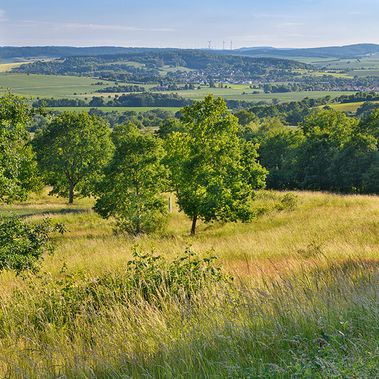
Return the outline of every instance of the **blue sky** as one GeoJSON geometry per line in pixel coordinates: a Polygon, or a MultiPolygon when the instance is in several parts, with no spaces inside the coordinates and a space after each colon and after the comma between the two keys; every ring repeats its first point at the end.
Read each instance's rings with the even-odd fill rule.
{"type": "Polygon", "coordinates": [[[206,47],[211,39],[213,48],[222,48],[223,40],[228,48],[233,40],[233,47],[253,46],[306,47],[347,44],[364,42],[379,43],[379,0],[210,0],[192,0],[186,1],[172,0],[25,0],[0,0],[0,45],[63,45],[86,46],[105,45],[197,48],[206,47]]]}

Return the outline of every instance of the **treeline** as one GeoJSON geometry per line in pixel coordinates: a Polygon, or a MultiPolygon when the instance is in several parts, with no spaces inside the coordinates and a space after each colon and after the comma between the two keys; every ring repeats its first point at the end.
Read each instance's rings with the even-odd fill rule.
{"type": "Polygon", "coordinates": [[[134,85],[115,85],[117,86],[106,87],[98,90],[95,92],[102,93],[112,93],[131,92],[145,92],[146,90],[146,88],[142,86],[134,85]]]}
{"type": "Polygon", "coordinates": [[[261,103],[252,104],[248,102],[232,101],[234,100],[228,101],[229,107],[233,109],[247,109],[256,115],[260,118],[275,117],[280,118],[285,123],[289,125],[299,125],[316,107],[329,107],[330,104],[362,102],[379,101],[379,94],[375,92],[358,92],[351,95],[343,95],[333,99],[329,95],[318,99],[304,98],[303,100],[290,102],[273,104],[261,103]]]}
{"type": "Polygon", "coordinates": [[[45,184],[52,186],[52,194],[68,197],[71,204],[76,196],[95,196],[97,200],[95,208],[100,215],[115,219],[119,230],[134,234],[156,231],[163,226],[167,217],[167,208],[163,192],[175,192],[179,206],[192,220],[192,233],[195,233],[197,221],[250,221],[254,215],[251,204],[254,199],[254,191],[260,188],[318,190],[346,193],[360,193],[379,194],[379,108],[358,119],[333,110],[317,109],[312,111],[297,128],[286,126],[277,118],[260,119],[246,109],[233,115],[223,99],[210,96],[182,109],[179,118],[170,118],[162,123],[157,133],[138,128],[129,118],[112,129],[104,119],[95,114],[66,112],[46,120],[31,138],[28,128],[36,112],[23,100],[10,94],[0,98],[0,201],[7,202],[24,199],[29,192],[37,190],[45,184]]]}
{"type": "Polygon", "coordinates": [[[170,94],[148,93],[142,93],[140,94],[126,94],[116,97],[108,102],[107,101],[107,106],[126,107],[181,107],[189,105],[192,103],[192,100],[184,98],[176,94],[170,94]]]}
{"type": "Polygon", "coordinates": [[[103,119],[86,113],[65,112],[54,118],[36,133],[33,139],[28,135],[26,125],[32,118],[31,109],[23,100],[8,94],[0,102],[0,120],[5,133],[0,136],[0,140],[5,147],[14,137],[14,126],[18,124],[20,139],[8,149],[1,162],[0,188],[4,194],[0,200],[11,202],[17,199],[23,199],[22,195],[33,188],[26,186],[34,176],[38,182],[52,186],[51,194],[68,197],[70,205],[76,196],[96,196],[97,200],[94,208],[102,217],[116,219],[117,230],[135,235],[161,230],[167,219],[167,206],[163,193],[168,191],[175,192],[179,206],[192,220],[191,234],[195,234],[197,221],[201,219],[207,222],[215,220],[248,222],[255,216],[251,204],[256,189],[263,188],[267,172],[257,161],[257,146],[238,137],[238,119],[230,113],[224,100],[210,96],[182,110],[182,118],[177,132],[167,134],[165,140],[151,133],[142,132],[132,123],[117,125],[112,131],[103,119]],[[13,192],[13,187],[26,182],[19,196],[13,192]],[[7,158],[24,162],[14,167],[7,162],[7,158]]]}
{"type": "Polygon", "coordinates": [[[278,118],[268,119],[262,121],[244,112],[237,114],[245,124],[241,129],[241,136],[245,139],[259,144],[260,161],[263,166],[268,169],[267,187],[273,189],[285,189],[318,190],[348,193],[374,193],[379,194],[379,108],[359,119],[350,117],[343,113],[332,110],[317,109],[313,111],[297,128],[285,126],[278,118]]]}
{"type": "Polygon", "coordinates": [[[51,99],[39,99],[32,103],[34,107],[104,107],[102,106],[111,107],[183,107],[191,104],[192,100],[184,98],[176,94],[169,94],[157,93],[143,92],[141,93],[133,93],[120,95],[108,100],[102,96],[93,96],[91,100],[75,99],[49,98],[51,99]]]}

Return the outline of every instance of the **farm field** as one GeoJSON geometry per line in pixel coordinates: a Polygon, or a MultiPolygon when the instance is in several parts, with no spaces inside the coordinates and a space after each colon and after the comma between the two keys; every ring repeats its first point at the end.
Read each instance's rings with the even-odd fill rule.
{"type": "Polygon", "coordinates": [[[7,272],[0,275],[0,357],[0,376],[9,377],[123,378],[132,377],[192,378],[289,377],[377,377],[379,373],[378,329],[379,249],[379,196],[345,196],[306,192],[293,193],[297,199],[294,207],[280,210],[276,207],[285,193],[262,191],[257,196],[256,205],[260,215],[250,224],[200,224],[197,237],[189,237],[190,221],[174,208],[166,234],[147,237],[131,238],[113,234],[111,222],[102,220],[91,210],[92,200],[84,198],[69,208],[65,200],[47,196],[45,192],[34,196],[26,203],[0,207],[0,215],[18,214],[33,222],[47,216],[66,225],[67,232],[62,236],[56,236],[56,253],[46,257],[39,276],[23,279],[7,272]],[[209,251],[218,256],[225,272],[235,277],[232,284],[218,284],[183,302],[164,296],[151,302],[135,299],[109,299],[107,303],[97,303],[95,313],[89,292],[87,302],[75,304],[77,294],[85,292],[83,283],[98,283],[94,288],[101,297],[102,286],[97,277],[121,274],[132,256],[132,249],[136,244],[145,252],[153,251],[171,261],[188,247],[205,257],[209,251]],[[58,304],[65,299],[70,310],[77,309],[69,317],[58,304]],[[49,312],[55,312],[54,322],[50,321],[49,312]]]}
{"type": "MultiPolygon", "coordinates": [[[[114,97],[116,93],[96,93],[97,90],[109,86],[113,86],[114,82],[108,82],[101,80],[104,85],[98,85],[99,80],[85,77],[45,75],[33,75],[9,73],[0,73],[0,94],[9,90],[15,94],[29,97],[64,98],[89,98],[93,96],[114,97]]],[[[220,96],[228,100],[239,100],[255,102],[271,102],[274,98],[281,102],[298,101],[306,97],[313,98],[319,98],[327,96],[334,98],[343,95],[353,94],[353,92],[327,91],[316,91],[266,94],[262,92],[253,95],[253,90],[247,85],[230,85],[231,88],[215,88],[203,87],[199,90],[174,91],[160,92],[158,93],[178,93],[180,96],[196,100],[202,99],[207,95],[211,93],[216,96],[220,96]]],[[[146,85],[146,89],[151,89],[154,85],[146,85]]]]}
{"type": "MultiPolygon", "coordinates": [[[[355,113],[358,109],[360,107],[365,103],[363,102],[355,102],[353,103],[348,103],[334,104],[330,104],[329,106],[336,110],[344,112],[348,112],[355,113]]],[[[371,102],[372,103],[379,104],[378,100],[377,101],[371,102]]]]}
{"type": "Polygon", "coordinates": [[[344,71],[345,75],[366,77],[367,76],[375,76],[379,75],[379,55],[375,55],[370,57],[364,57],[359,59],[347,59],[323,60],[311,63],[318,67],[323,67],[328,70],[339,70],[344,71]]]}
{"type": "Polygon", "coordinates": [[[0,61],[0,73],[7,72],[11,71],[13,68],[18,67],[26,62],[10,63],[1,63],[0,61]]]}
{"type": "Polygon", "coordinates": [[[97,90],[111,84],[104,82],[103,86],[95,85],[100,80],[84,77],[61,76],[47,75],[34,75],[7,73],[0,73],[0,94],[6,92],[9,90],[18,95],[36,97],[54,97],[58,98],[63,97],[73,97],[77,94],[92,94],[97,90]]]}

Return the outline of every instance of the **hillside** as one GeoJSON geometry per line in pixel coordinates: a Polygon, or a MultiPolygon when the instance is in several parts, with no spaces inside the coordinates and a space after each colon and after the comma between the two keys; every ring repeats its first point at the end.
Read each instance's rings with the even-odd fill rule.
{"type": "Polygon", "coordinates": [[[378,300],[375,292],[378,287],[378,234],[379,202],[377,197],[359,196],[341,196],[316,193],[296,193],[297,205],[292,209],[278,210],[282,193],[264,192],[258,195],[256,207],[265,210],[252,224],[200,225],[199,236],[188,237],[189,220],[175,210],[171,217],[168,234],[161,236],[143,236],[137,239],[113,235],[111,223],[101,219],[91,210],[92,202],[86,198],[70,209],[62,199],[39,196],[24,204],[0,207],[1,215],[19,214],[33,221],[41,220],[47,215],[66,225],[67,231],[63,237],[56,236],[57,252],[46,257],[40,276],[23,279],[6,272],[0,275],[0,297],[1,311],[0,355],[8,359],[0,361],[0,376],[16,378],[20,372],[26,377],[94,377],[103,378],[142,377],[311,377],[378,377],[377,347],[378,342],[377,319],[378,300]],[[136,293],[133,297],[119,297],[117,284],[123,277],[135,243],[145,252],[153,250],[170,261],[191,245],[193,250],[206,257],[209,251],[220,258],[225,272],[234,276],[234,286],[215,286],[210,293],[202,293],[184,302],[166,295],[160,296],[151,302],[141,301],[136,293]]]}
{"type": "Polygon", "coordinates": [[[34,74],[90,76],[95,76],[104,79],[143,82],[159,82],[162,77],[172,81],[181,82],[209,82],[209,80],[231,82],[241,82],[269,76],[272,80],[290,78],[294,75],[294,71],[309,68],[306,64],[284,59],[239,57],[230,55],[220,55],[198,50],[178,50],[153,50],[146,52],[131,52],[127,54],[73,57],[69,57],[51,61],[39,61],[13,68],[14,72],[34,74]]]}
{"type": "MultiPolygon", "coordinates": [[[[64,46],[30,46],[22,47],[4,46],[0,48],[0,59],[9,60],[15,59],[62,58],[78,56],[95,56],[150,53],[182,52],[186,50],[181,49],[143,48],[138,48],[107,46],[82,47],[64,46]]],[[[263,47],[248,47],[232,50],[213,50],[208,52],[218,55],[242,55],[258,57],[268,57],[291,58],[306,57],[333,58],[357,58],[379,53],[379,44],[357,44],[342,46],[332,46],[312,48],[285,48],[263,47]]],[[[198,50],[204,52],[207,50],[198,50]]]]}
{"type": "Polygon", "coordinates": [[[379,54],[379,45],[375,44],[354,44],[356,45],[338,46],[311,48],[281,49],[269,47],[257,48],[244,48],[233,51],[233,54],[237,54],[257,57],[264,56],[269,57],[292,58],[306,57],[317,58],[356,58],[365,57],[370,55],[379,54]]]}

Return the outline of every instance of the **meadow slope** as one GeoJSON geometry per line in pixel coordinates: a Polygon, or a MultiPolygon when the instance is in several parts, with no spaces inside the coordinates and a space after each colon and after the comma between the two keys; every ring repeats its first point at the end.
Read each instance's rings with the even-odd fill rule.
{"type": "Polygon", "coordinates": [[[79,378],[192,378],[196,377],[217,378],[265,377],[272,378],[313,377],[317,378],[372,377],[379,375],[379,298],[379,196],[343,196],[311,192],[295,193],[295,201],[288,206],[283,200],[284,193],[263,191],[257,195],[255,208],[257,216],[251,224],[200,224],[197,237],[189,237],[190,221],[175,208],[171,216],[167,232],[163,235],[134,238],[114,235],[111,221],[102,220],[91,210],[92,200],[82,199],[69,208],[64,200],[40,195],[23,204],[0,207],[0,215],[18,214],[33,222],[47,216],[66,225],[67,231],[64,236],[55,236],[56,253],[45,258],[39,276],[23,279],[5,271],[0,277],[0,377],[52,378],[56,377],[79,378]],[[119,298],[111,296],[102,302],[93,302],[105,291],[100,278],[121,276],[136,244],[142,249],[173,259],[188,247],[205,257],[210,251],[218,256],[225,272],[235,277],[232,284],[216,284],[184,301],[161,293],[154,301],[146,301],[137,293],[132,297],[119,298]]]}

